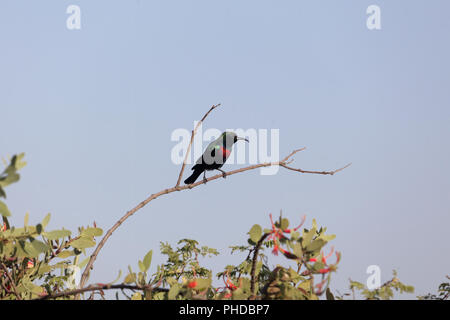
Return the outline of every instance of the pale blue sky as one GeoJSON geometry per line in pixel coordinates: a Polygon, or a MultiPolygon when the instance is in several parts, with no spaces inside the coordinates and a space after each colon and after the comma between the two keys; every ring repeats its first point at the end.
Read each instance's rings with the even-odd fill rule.
{"type": "MultiPolygon", "coordinates": [[[[276,176],[262,176],[256,171],[234,176],[188,191],[160,198],[137,213],[116,231],[97,259],[91,281],[106,282],[115,278],[118,270],[137,263],[150,248],[157,252],[160,240],[173,243],[182,238],[195,238],[202,244],[217,248],[222,255],[205,263],[218,273],[225,264],[241,261],[242,256],[230,256],[228,246],[245,243],[246,233],[255,222],[269,227],[268,214],[281,211],[295,223],[306,213],[308,226],[313,218],[337,235],[334,246],[344,254],[331,288],[346,291],[349,277],[365,282],[367,265],[379,264],[384,282],[389,279],[392,269],[397,269],[401,280],[416,287],[416,295],[434,291],[450,270],[448,231],[450,221],[449,120],[450,85],[449,1],[349,1],[70,1],[1,1],[0,6],[0,156],[26,152],[27,167],[23,169],[21,182],[7,189],[13,224],[21,224],[27,210],[36,224],[49,212],[53,213],[50,228],[72,228],[94,222],[106,230],[127,211],[150,194],[175,184],[180,169],[170,161],[172,131],[177,128],[189,129],[213,103],[223,103],[207,120],[203,128],[279,128],[281,155],[304,145],[309,149],[297,155],[294,164],[304,169],[333,169],[352,161],[352,166],[336,176],[299,175],[282,169],[276,176]],[[366,27],[366,8],[373,3],[381,6],[382,30],[370,32],[366,27]],[[80,5],[82,30],[66,29],[66,7],[71,4],[80,5]]],[[[154,254],[153,266],[162,262],[160,254],[154,254]]],[[[225,166],[226,170],[240,166],[225,166]]]]}

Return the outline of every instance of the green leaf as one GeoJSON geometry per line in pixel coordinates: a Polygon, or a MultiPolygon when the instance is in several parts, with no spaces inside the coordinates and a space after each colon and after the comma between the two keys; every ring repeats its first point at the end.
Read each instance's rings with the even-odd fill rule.
{"type": "Polygon", "coordinates": [[[365,286],[362,283],[355,281],[350,280],[350,289],[351,289],[355,288],[360,290],[364,289],[365,286]]]}
{"type": "Polygon", "coordinates": [[[71,234],[72,233],[68,230],[53,230],[55,231],[45,232],[43,234],[46,238],[50,240],[54,240],[70,236],[71,234]]]}
{"type": "Polygon", "coordinates": [[[8,208],[4,202],[0,201],[0,213],[2,216],[6,216],[6,217],[11,215],[11,214],[8,208]]]}
{"type": "Polygon", "coordinates": [[[298,231],[294,231],[292,232],[291,233],[291,240],[296,240],[300,238],[300,233],[298,231]]]}
{"type": "Polygon", "coordinates": [[[170,300],[175,300],[181,288],[181,285],[178,283],[177,283],[172,286],[171,287],[168,293],[168,299],[170,300]]]}
{"type": "Polygon", "coordinates": [[[59,258],[64,259],[74,255],[76,254],[71,250],[65,250],[61,252],[56,256],[59,258]]]}
{"type": "Polygon", "coordinates": [[[71,242],[71,246],[78,249],[82,249],[95,246],[96,242],[93,240],[89,238],[83,237],[81,237],[71,242]]]}
{"type": "Polygon", "coordinates": [[[178,283],[176,279],[172,277],[168,277],[166,280],[167,283],[171,286],[176,285],[174,284],[178,283]]]}
{"type": "Polygon", "coordinates": [[[281,222],[280,226],[282,230],[284,230],[288,228],[289,226],[289,220],[287,218],[283,218],[281,221],[281,222]]]}
{"type": "Polygon", "coordinates": [[[250,239],[255,243],[257,243],[260,239],[262,235],[262,229],[260,225],[256,224],[250,229],[251,230],[247,233],[250,235],[250,239]]]}
{"type": "Polygon", "coordinates": [[[124,280],[124,283],[128,284],[130,283],[134,283],[135,281],[135,274],[133,273],[131,273],[127,275],[124,280]]]}
{"type": "Polygon", "coordinates": [[[198,278],[195,280],[197,283],[197,284],[195,288],[197,290],[202,291],[209,287],[210,287],[212,279],[210,278],[206,279],[204,278],[198,278]]]}
{"type": "Polygon", "coordinates": [[[297,286],[302,289],[308,293],[310,292],[312,288],[311,287],[311,280],[306,280],[302,282],[297,286]]]}
{"type": "Polygon", "coordinates": [[[120,279],[122,275],[122,271],[120,269],[119,272],[118,277],[114,280],[109,283],[112,284],[113,284],[120,280],[120,279]]]}
{"type": "Polygon", "coordinates": [[[138,262],[139,270],[140,268],[141,272],[145,272],[146,270],[146,269],[143,262],[140,260],[138,262]]]}
{"type": "Polygon", "coordinates": [[[244,293],[242,289],[243,288],[238,288],[232,292],[232,299],[235,300],[246,300],[248,298],[248,294],[244,293]]]}
{"type": "Polygon", "coordinates": [[[24,220],[24,227],[27,227],[28,225],[29,218],[29,214],[28,211],[25,215],[24,220]]]}
{"type": "Polygon", "coordinates": [[[144,268],[145,266],[145,270],[146,272],[149,268],[151,264],[152,258],[152,250],[150,250],[145,256],[143,260],[144,268]]]}
{"type": "Polygon", "coordinates": [[[19,240],[17,246],[16,244],[17,252],[17,256],[20,257],[29,257],[33,258],[38,256],[40,252],[34,248],[34,247],[30,242],[26,242],[21,240],[19,240]]]}
{"type": "Polygon", "coordinates": [[[24,157],[25,153],[20,153],[20,154],[16,156],[16,159],[14,165],[16,170],[19,170],[23,168],[27,163],[24,161],[22,161],[23,157],[24,157]]]}
{"type": "Polygon", "coordinates": [[[52,270],[51,266],[50,266],[47,264],[42,264],[41,266],[40,264],[38,271],[38,275],[42,275],[51,271],[52,270]]]}
{"type": "Polygon", "coordinates": [[[302,237],[302,243],[303,247],[306,247],[311,241],[316,233],[316,229],[314,226],[312,229],[308,231],[304,231],[302,237]]]}
{"type": "Polygon", "coordinates": [[[1,185],[0,186],[0,197],[6,198],[6,194],[1,185]]]}
{"type": "Polygon", "coordinates": [[[136,292],[132,295],[131,300],[142,300],[142,294],[140,292],[136,292]]]}
{"type": "Polygon", "coordinates": [[[153,293],[152,296],[153,300],[165,300],[166,298],[166,294],[168,293],[164,292],[155,292],[157,293],[153,293]]]}
{"type": "Polygon", "coordinates": [[[40,235],[42,232],[43,228],[41,224],[40,223],[36,225],[36,232],[40,235]]]}
{"type": "Polygon", "coordinates": [[[313,219],[312,222],[312,229],[317,230],[317,224],[315,219],[313,219]]]}
{"type": "Polygon", "coordinates": [[[100,228],[91,228],[91,227],[82,231],[81,235],[84,236],[90,237],[101,236],[103,232],[104,231],[100,228]]]}
{"type": "Polygon", "coordinates": [[[263,264],[263,262],[262,261],[258,261],[256,264],[255,273],[255,277],[259,277],[258,276],[262,268],[263,264]]]}
{"type": "Polygon", "coordinates": [[[20,179],[20,175],[16,173],[14,168],[10,166],[3,172],[7,174],[1,177],[0,178],[0,186],[5,187],[11,184],[16,182],[20,179]]]}
{"type": "MultiPolygon", "coordinates": [[[[31,282],[29,278],[24,278],[21,282],[21,284],[23,287],[27,292],[31,292],[35,290],[36,285],[35,285],[31,282]]],[[[22,291],[19,289],[18,287],[19,291],[22,291]]]]}
{"type": "Polygon", "coordinates": [[[296,243],[292,244],[293,252],[296,256],[300,258],[301,256],[302,258],[303,254],[302,248],[300,244],[301,243],[295,242],[296,243]]]}
{"type": "Polygon", "coordinates": [[[48,245],[38,240],[32,240],[31,243],[33,247],[37,252],[42,253],[46,252],[50,249],[48,245]]]}
{"type": "Polygon", "coordinates": [[[51,215],[50,214],[49,212],[44,218],[41,224],[43,227],[44,229],[47,226],[50,220],[51,215]]]}
{"type": "Polygon", "coordinates": [[[82,262],[81,262],[78,264],[76,265],[81,269],[82,269],[86,266],[90,259],[90,257],[85,258],[82,262]]]}
{"type": "Polygon", "coordinates": [[[318,237],[318,238],[322,239],[327,242],[328,242],[336,238],[336,234],[335,236],[334,234],[328,235],[323,234],[318,237]]]}
{"type": "Polygon", "coordinates": [[[335,300],[334,296],[331,291],[329,287],[328,287],[326,291],[326,299],[329,300],[335,300]]]}
{"type": "Polygon", "coordinates": [[[320,239],[316,239],[308,245],[306,247],[306,251],[310,252],[314,252],[319,250],[327,243],[324,240],[320,239]]]}
{"type": "Polygon", "coordinates": [[[405,292],[410,293],[414,293],[414,286],[407,285],[405,288],[405,292]]]}

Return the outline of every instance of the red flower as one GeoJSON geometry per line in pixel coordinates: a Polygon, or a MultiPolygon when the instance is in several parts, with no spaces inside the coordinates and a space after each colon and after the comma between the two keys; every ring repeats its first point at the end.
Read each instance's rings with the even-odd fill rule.
{"type": "Polygon", "coordinates": [[[301,222],[296,228],[292,229],[286,229],[282,232],[289,233],[290,233],[298,230],[304,223],[306,219],[306,215],[305,214],[302,218],[302,221],[301,222]]]}
{"type": "Polygon", "coordinates": [[[269,214],[272,229],[269,236],[268,235],[268,240],[273,240],[274,244],[274,248],[273,248],[272,252],[274,255],[278,255],[278,251],[282,252],[284,256],[290,259],[297,259],[298,257],[294,254],[290,252],[283,249],[279,244],[278,240],[282,238],[287,238],[282,234],[285,233],[290,233],[295,231],[299,229],[303,224],[307,216],[303,216],[300,225],[293,229],[287,229],[283,230],[280,228],[276,227],[275,223],[273,221],[272,214],[269,214]]]}
{"type": "Polygon", "coordinates": [[[235,291],[238,287],[235,285],[233,283],[230,279],[229,276],[229,272],[227,271],[223,276],[223,280],[225,285],[225,289],[226,288],[233,291],[234,289],[235,291]],[[225,279],[225,274],[226,276],[227,278],[225,279]]]}
{"type": "Polygon", "coordinates": [[[227,279],[226,283],[224,284],[226,284],[226,288],[230,289],[231,290],[236,290],[237,288],[237,286],[232,283],[230,279],[227,279]]]}
{"type": "MultiPolygon", "coordinates": [[[[321,252],[322,259],[321,260],[323,263],[327,268],[320,269],[318,272],[322,274],[328,273],[336,270],[336,265],[339,263],[341,254],[339,254],[341,253],[336,251],[336,255],[337,259],[336,263],[331,265],[328,265],[327,260],[333,253],[334,251],[334,247],[332,247],[331,252],[326,256],[325,257],[323,252],[321,252]]],[[[308,261],[313,262],[317,262],[317,258],[312,258],[308,261]]]]}
{"type": "Polygon", "coordinates": [[[287,251],[280,247],[279,249],[283,254],[286,258],[291,259],[297,259],[298,257],[294,254],[288,251],[287,251]]]}
{"type": "Polygon", "coordinates": [[[221,289],[223,289],[222,293],[226,293],[224,295],[224,298],[230,298],[232,295],[232,291],[233,291],[241,287],[242,283],[242,279],[240,277],[239,279],[239,287],[238,287],[230,280],[228,271],[225,271],[227,272],[223,274],[223,279],[225,286],[226,287],[221,287],[216,289],[216,293],[217,292],[221,289]]]}
{"type": "Polygon", "coordinates": [[[33,268],[34,266],[34,260],[32,259],[28,259],[27,266],[27,268],[33,268]]]}
{"type": "Polygon", "coordinates": [[[273,248],[272,252],[274,255],[278,255],[279,246],[278,246],[277,242],[275,242],[274,246],[274,250],[273,248]]]}
{"type": "Polygon", "coordinates": [[[188,283],[188,288],[195,288],[197,285],[197,281],[195,280],[193,280],[188,283]]]}
{"type": "MultiPolygon", "coordinates": [[[[322,257],[321,261],[326,265],[327,265],[327,261],[326,260],[331,256],[334,251],[334,247],[332,247],[331,252],[326,256],[324,256],[323,250],[321,253],[322,257]]],[[[316,262],[318,261],[317,258],[313,258],[309,259],[309,262],[316,262]]],[[[336,254],[338,254],[337,251],[336,254]]]]}
{"type": "Polygon", "coordinates": [[[322,251],[322,261],[325,265],[327,264],[326,260],[332,255],[334,251],[334,247],[332,247],[330,253],[326,256],[325,257],[322,251]]]}
{"type": "Polygon", "coordinates": [[[319,289],[316,291],[315,292],[316,295],[321,295],[324,291],[324,286],[328,280],[326,278],[324,279],[319,283],[315,285],[315,288],[319,289]]]}
{"type": "Polygon", "coordinates": [[[335,255],[336,253],[336,260],[337,260],[335,264],[338,264],[341,258],[341,253],[336,251],[335,255]]]}
{"type": "Polygon", "coordinates": [[[271,238],[275,239],[274,240],[282,238],[284,238],[284,236],[280,230],[282,229],[278,229],[275,225],[272,218],[272,214],[269,214],[271,222],[272,227],[271,238]]]}

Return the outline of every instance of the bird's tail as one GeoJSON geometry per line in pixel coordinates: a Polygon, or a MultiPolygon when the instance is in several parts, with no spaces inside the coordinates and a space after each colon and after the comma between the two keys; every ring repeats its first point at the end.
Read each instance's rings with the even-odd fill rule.
{"type": "Polygon", "coordinates": [[[193,184],[202,173],[205,170],[202,168],[195,168],[195,166],[193,167],[194,171],[191,176],[187,178],[184,182],[186,184],[193,184]]]}

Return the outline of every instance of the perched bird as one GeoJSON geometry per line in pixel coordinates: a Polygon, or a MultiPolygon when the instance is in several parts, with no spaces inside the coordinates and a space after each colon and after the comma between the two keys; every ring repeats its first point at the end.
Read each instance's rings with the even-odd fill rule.
{"type": "Polygon", "coordinates": [[[230,155],[233,144],[239,140],[243,140],[249,142],[249,140],[245,138],[238,137],[235,133],[231,132],[223,132],[219,138],[211,142],[207,147],[201,157],[197,160],[196,164],[192,168],[193,172],[191,176],[187,178],[184,182],[186,184],[191,184],[195,182],[199,176],[203,173],[203,179],[206,183],[206,178],[205,174],[206,170],[210,171],[216,169],[222,172],[225,179],[226,175],[225,171],[220,169],[226,161],[230,155]]]}

